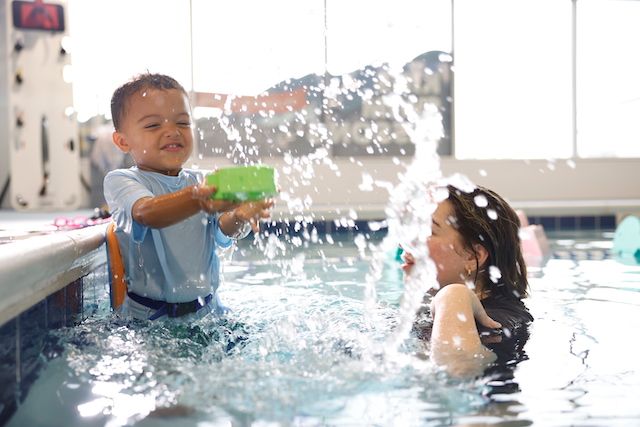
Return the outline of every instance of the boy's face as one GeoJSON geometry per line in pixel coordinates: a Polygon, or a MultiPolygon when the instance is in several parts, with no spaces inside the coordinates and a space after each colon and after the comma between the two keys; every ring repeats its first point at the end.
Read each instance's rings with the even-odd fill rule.
{"type": "Polygon", "coordinates": [[[135,93],[128,102],[126,112],[122,120],[121,129],[113,133],[113,141],[123,152],[130,153],[139,169],[175,176],[180,172],[182,166],[189,157],[193,148],[193,131],[190,108],[186,95],[178,89],[163,90],[147,88],[135,93]]]}

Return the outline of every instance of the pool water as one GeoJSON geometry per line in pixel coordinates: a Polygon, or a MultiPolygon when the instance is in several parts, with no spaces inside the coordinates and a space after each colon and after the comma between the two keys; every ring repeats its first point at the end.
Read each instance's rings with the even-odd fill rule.
{"type": "Polygon", "coordinates": [[[503,367],[514,375],[461,381],[450,378],[430,363],[420,340],[410,335],[395,353],[385,354],[380,351],[398,321],[398,305],[404,288],[399,264],[390,253],[377,288],[376,308],[365,313],[365,276],[370,269],[371,255],[356,246],[356,235],[322,236],[317,239],[262,242],[261,249],[245,241],[224,268],[223,301],[234,310],[223,319],[204,319],[192,324],[128,322],[114,318],[105,310],[76,327],[54,332],[47,354],[59,354],[48,362],[9,426],[136,426],[399,425],[404,426],[479,425],[611,426],[640,424],[640,408],[637,404],[640,382],[635,342],[640,325],[640,267],[620,263],[608,256],[612,235],[594,234],[587,236],[568,235],[551,238],[554,255],[542,269],[530,269],[532,295],[526,302],[535,318],[524,350],[527,356],[515,366],[503,367]]]}

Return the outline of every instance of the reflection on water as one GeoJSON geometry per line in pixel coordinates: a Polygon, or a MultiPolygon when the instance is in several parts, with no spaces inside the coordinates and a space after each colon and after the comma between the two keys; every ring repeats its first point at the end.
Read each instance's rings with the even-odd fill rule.
{"type": "MultiPolygon", "coordinates": [[[[75,328],[56,332],[64,351],[50,362],[9,425],[74,426],[97,425],[225,425],[275,424],[334,425],[542,425],[629,425],[640,420],[635,398],[640,389],[632,343],[640,322],[636,313],[640,304],[640,269],[611,260],[553,259],[531,280],[532,296],[527,303],[536,319],[530,329],[530,338],[519,354],[520,363],[507,362],[481,379],[463,382],[451,380],[431,365],[419,340],[411,335],[400,347],[401,358],[388,361],[368,351],[369,342],[382,343],[394,328],[403,287],[398,262],[390,255],[377,288],[378,304],[366,323],[363,314],[365,286],[363,279],[369,267],[369,259],[361,259],[352,238],[341,245],[305,248],[304,269],[281,269],[276,262],[268,263],[246,246],[243,258],[226,267],[221,299],[235,311],[225,319],[205,319],[190,325],[161,323],[126,322],[107,316],[96,317],[75,328]]],[[[285,258],[294,260],[297,254],[287,253],[285,258]]]]}

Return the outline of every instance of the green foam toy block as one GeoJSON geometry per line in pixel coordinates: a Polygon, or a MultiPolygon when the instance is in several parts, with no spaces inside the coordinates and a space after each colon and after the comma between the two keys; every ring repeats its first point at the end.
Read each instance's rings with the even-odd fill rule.
{"type": "Polygon", "coordinates": [[[208,185],[217,187],[217,192],[211,197],[216,200],[249,201],[258,200],[275,196],[277,192],[275,181],[275,172],[272,167],[264,166],[243,166],[222,168],[206,176],[206,181],[208,185]]]}

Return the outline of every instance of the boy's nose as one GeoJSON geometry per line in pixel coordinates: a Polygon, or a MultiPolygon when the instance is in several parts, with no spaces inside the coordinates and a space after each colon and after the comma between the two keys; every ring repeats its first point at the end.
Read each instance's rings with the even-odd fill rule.
{"type": "Polygon", "coordinates": [[[172,126],[168,128],[166,132],[166,135],[170,137],[180,136],[182,135],[180,130],[179,128],[175,126],[172,126]]]}

